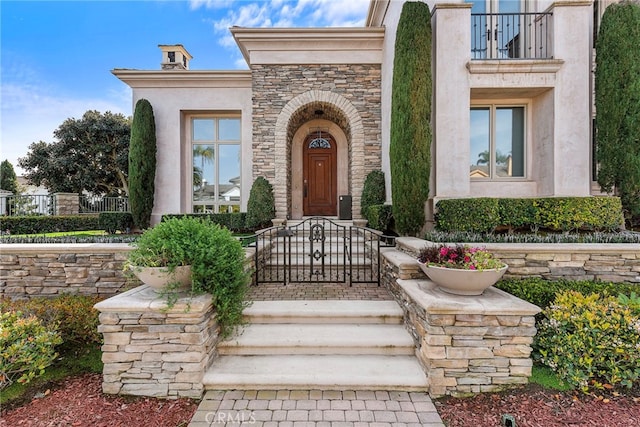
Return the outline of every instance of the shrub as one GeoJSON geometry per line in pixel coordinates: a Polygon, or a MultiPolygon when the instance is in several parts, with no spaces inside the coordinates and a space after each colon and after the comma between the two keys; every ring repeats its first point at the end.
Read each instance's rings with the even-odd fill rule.
{"type": "Polygon", "coordinates": [[[0,390],[15,381],[26,384],[36,377],[44,373],[44,369],[52,363],[57,356],[53,348],[63,341],[55,330],[48,330],[35,316],[25,317],[20,312],[9,311],[0,313],[0,390]]]}
{"type": "Polygon", "coordinates": [[[0,311],[20,311],[25,317],[36,316],[48,330],[57,330],[65,348],[76,347],[92,344],[100,344],[102,341],[97,329],[99,324],[98,312],[93,306],[102,299],[96,296],[91,296],[71,294],[65,294],[55,297],[40,297],[27,300],[14,300],[4,299],[0,300],[0,311]]]}
{"type": "Polygon", "coordinates": [[[500,225],[506,226],[511,230],[526,227],[531,227],[535,229],[536,210],[534,202],[534,199],[528,198],[516,199],[502,198],[498,200],[498,208],[500,220],[500,225]]]}
{"type": "Polygon", "coordinates": [[[564,198],[533,198],[529,199],[493,198],[477,198],[440,200],[437,204],[436,228],[441,231],[450,231],[484,233],[489,233],[502,225],[511,229],[526,227],[535,230],[542,228],[552,231],[560,231],[567,232],[571,230],[596,231],[603,230],[609,231],[619,229],[623,222],[622,207],[619,197],[566,197],[564,198]]]}
{"type": "Polygon", "coordinates": [[[536,223],[541,227],[553,230],[567,231],[574,230],[612,230],[619,229],[623,222],[622,207],[620,199],[615,197],[565,197],[561,198],[545,198],[535,199],[534,203],[536,208],[536,223]]]}
{"type": "MultiPolygon", "coordinates": [[[[165,266],[171,269],[179,265],[191,265],[192,290],[193,294],[210,293],[216,313],[216,318],[220,328],[220,335],[224,337],[229,336],[242,321],[242,311],[246,305],[244,298],[247,288],[249,276],[244,267],[245,253],[239,241],[231,234],[229,230],[211,222],[208,218],[200,218],[185,216],[181,218],[169,218],[143,233],[135,244],[136,248],[129,253],[127,265],[154,266],[165,266]]],[[[170,288],[166,293],[169,308],[176,301],[176,288],[170,288]]]]}
{"type": "Polygon", "coordinates": [[[217,224],[226,228],[235,233],[241,233],[249,231],[246,225],[246,219],[247,213],[233,212],[235,213],[223,213],[201,214],[171,214],[163,215],[162,221],[172,218],[181,218],[185,217],[205,219],[214,224],[217,224]]]}
{"type": "Polygon", "coordinates": [[[253,230],[270,226],[272,218],[275,218],[275,202],[272,185],[263,177],[257,177],[253,184],[251,189],[247,206],[246,221],[246,228],[253,230]]]}
{"type": "Polygon", "coordinates": [[[438,201],[436,205],[437,211],[435,219],[438,230],[447,231],[462,231],[485,232],[493,232],[500,222],[498,203],[498,199],[492,198],[475,198],[473,199],[451,199],[438,201]]]}
{"type": "Polygon", "coordinates": [[[553,305],[544,310],[545,319],[540,323],[536,338],[537,354],[541,362],[554,370],[568,383],[586,392],[590,390],[623,386],[629,388],[638,383],[640,376],[640,312],[622,304],[615,297],[603,297],[598,294],[584,295],[578,292],[570,291],[558,294],[553,305]]]}
{"type": "Polygon", "coordinates": [[[369,227],[384,232],[390,229],[393,219],[392,206],[380,204],[381,205],[373,205],[369,206],[366,212],[365,216],[368,222],[369,227]]]}
{"type": "Polygon", "coordinates": [[[621,283],[586,281],[564,280],[551,281],[540,278],[527,278],[523,279],[508,279],[499,281],[495,286],[517,297],[543,308],[549,307],[559,293],[574,290],[586,295],[597,293],[604,296],[631,295],[632,292],[638,289],[638,285],[626,283],[621,283]]]}
{"type": "Polygon", "coordinates": [[[93,230],[99,229],[99,220],[97,216],[81,215],[71,215],[67,216],[34,216],[0,217],[0,229],[4,231],[8,230],[13,234],[40,234],[56,232],[78,231],[93,230]]]}
{"type": "Polygon", "coordinates": [[[99,214],[99,223],[100,229],[104,230],[110,234],[114,234],[119,231],[123,233],[130,231],[133,226],[133,218],[130,212],[103,212],[99,214]]]}
{"type": "Polygon", "coordinates": [[[149,101],[145,99],[139,99],[136,104],[131,127],[131,133],[129,149],[129,164],[128,168],[129,178],[129,204],[135,226],[141,229],[149,228],[154,201],[156,162],[156,133],[153,109],[149,101]]]}
{"type": "Polygon", "coordinates": [[[378,170],[374,170],[369,173],[366,178],[364,184],[361,199],[361,213],[366,219],[368,214],[367,210],[370,206],[377,205],[383,205],[386,199],[384,172],[378,170]]]}
{"type": "Polygon", "coordinates": [[[397,231],[402,235],[416,235],[425,225],[425,204],[429,196],[429,186],[431,166],[431,107],[432,89],[431,66],[431,16],[428,4],[420,2],[405,2],[399,20],[395,44],[394,69],[392,87],[390,140],[390,159],[393,206],[393,214],[397,231]]]}

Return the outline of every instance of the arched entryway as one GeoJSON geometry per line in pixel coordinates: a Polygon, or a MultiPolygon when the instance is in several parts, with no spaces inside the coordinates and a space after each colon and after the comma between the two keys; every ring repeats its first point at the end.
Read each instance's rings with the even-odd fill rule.
{"type": "Polygon", "coordinates": [[[305,138],[303,145],[303,216],[335,216],[337,212],[337,153],[335,140],[328,132],[314,131],[305,138]]]}
{"type": "Polygon", "coordinates": [[[278,117],[275,128],[274,160],[275,164],[274,192],[277,218],[285,218],[299,219],[306,215],[304,208],[304,169],[303,150],[304,142],[309,135],[319,130],[328,133],[336,141],[336,190],[334,196],[336,207],[340,195],[352,195],[354,218],[360,218],[359,205],[365,174],[365,155],[364,132],[361,118],[354,106],[347,99],[336,93],[313,90],[297,96],[287,103],[278,117]]]}

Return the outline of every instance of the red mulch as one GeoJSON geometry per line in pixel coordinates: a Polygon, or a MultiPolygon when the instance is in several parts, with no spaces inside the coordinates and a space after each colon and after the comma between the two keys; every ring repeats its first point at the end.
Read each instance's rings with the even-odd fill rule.
{"type": "MultiPolygon", "coordinates": [[[[640,426],[640,399],[636,390],[631,396],[593,396],[573,393],[553,392],[532,384],[512,391],[481,394],[468,398],[446,398],[435,401],[439,414],[448,427],[500,427],[502,414],[514,415],[517,427],[581,427],[585,426],[612,427],[640,426]]],[[[44,397],[34,399],[20,407],[1,411],[0,427],[28,426],[47,427],[69,426],[124,427],[186,426],[197,409],[197,402],[189,399],[168,400],[104,395],[101,391],[101,374],[87,374],[66,379],[44,397]]]]}
{"type": "Polygon", "coordinates": [[[615,427],[640,426],[640,397],[632,396],[595,396],[572,392],[557,392],[534,385],[530,385],[506,392],[481,394],[468,398],[445,398],[435,402],[437,409],[447,427],[501,427],[502,414],[511,414],[515,419],[517,427],[576,427],[580,426],[615,427]]]}
{"type": "Polygon", "coordinates": [[[57,388],[41,398],[36,398],[23,406],[5,411],[3,408],[0,420],[1,427],[28,426],[46,427],[71,426],[113,427],[119,426],[152,427],[187,426],[197,408],[198,402],[188,399],[171,399],[140,398],[106,395],[101,392],[102,376],[98,374],[86,374],[65,379],[57,388]]]}

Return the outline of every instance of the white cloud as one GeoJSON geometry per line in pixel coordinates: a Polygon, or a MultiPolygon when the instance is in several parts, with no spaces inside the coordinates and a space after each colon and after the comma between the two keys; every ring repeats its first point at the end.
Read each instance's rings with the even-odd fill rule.
{"type": "Polygon", "coordinates": [[[222,3],[227,4],[229,8],[224,16],[211,21],[214,32],[219,36],[218,43],[225,48],[237,52],[235,63],[238,68],[246,68],[246,62],[241,58],[234,39],[228,29],[234,26],[247,27],[344,27],[363,26],[365,21],[368,8],[369,0],[351,0],[347,1],[325,0],[279,0],[244,2],[233,2],[233,0],[191,0],[192,9],[202,7],[220,9],[222,3]]]}

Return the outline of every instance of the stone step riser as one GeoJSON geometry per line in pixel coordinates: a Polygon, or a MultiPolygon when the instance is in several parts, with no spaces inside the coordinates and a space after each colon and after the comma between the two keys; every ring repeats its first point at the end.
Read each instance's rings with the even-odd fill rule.
{"type": "Polygon", "coordinates": [[[220,342],[218,348],[220,354],[227,355],[235,355],[304,354],[308,355],[321,354],[345,355],[364,354],[389,355],[414,355],[414,342],[402,325],[374,324],[326,324],[322,323],[312,324],[271,324],[251,324],[246,327],[241,335],[232,340],[220,342]]]}

